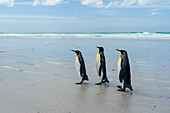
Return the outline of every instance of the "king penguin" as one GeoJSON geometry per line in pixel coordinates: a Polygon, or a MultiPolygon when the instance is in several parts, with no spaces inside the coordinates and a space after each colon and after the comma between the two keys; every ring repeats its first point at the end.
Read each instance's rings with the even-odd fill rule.
{"type": "Polygon", "coordinates": [[[76,69],[78,73],[81,78],[81,82],[75,84],[78,84],[76,85],[82,84],[84,80],[85,80],[89,81],[88,76],[86,74],[86,70],[84,60],[82,55],[80,51],[78,50],[71,50],[76,53],[75,63],[76,69]]]}
{"type": "Polygon", "coordinates": [[[133,90],[131,84],[131,77],[130,66],[127,52],[124,50],[123,50],[115,49],[121,53],[121,54],[118,61],[118,70],[119,80],[122,84],[122,86],[116,86],[119,88],[118,91],[125,91],[126,88],[129,88],[132,92],[133,90]]]}
{"type": "Polygon", "coordinates": [[[101,82],[95,84],[97,85],[101,85],[101,84],[106,82],[109,83],[106,72],[106,65],[104,53],[104,48],[102,47],[96,47],[100,50],[99,51],[96,58],[96,69],[98,74],[101,79],[101,82]]]}

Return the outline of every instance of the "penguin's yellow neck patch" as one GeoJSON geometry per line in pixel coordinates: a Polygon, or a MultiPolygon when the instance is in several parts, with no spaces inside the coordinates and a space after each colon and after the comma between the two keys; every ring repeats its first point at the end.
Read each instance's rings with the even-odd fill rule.
{"type": "Polygon", "coordinates": [[[78,56],[76,54],[76,58],[78,61],[78,56]]]}
{"type": "Polygon", "coordinates": [[[119,58],[119,63],[121,63],[122,59],[122,58],[121,54],[119,58]]]}
{"type": "Polygon", "coordinates": [[[100,57],[100,52],[98,52],[97,57],[101,58],[100,57]]]}
{"type": "Polygon", "coordinates": [[[121,69],[121,66],[122,56],[120,55],[117,65],[118,67],[118,77],[121,69]]]}
{"type": "Polygon", "coordinates": [[[100,55],[100,52],[98,52],[98,55],[100,55]]]}
{"type": "Polygon", "coordinates": [[[100,62],[100,52],[98,52],[97,57],[97,58],[100,62]]]}

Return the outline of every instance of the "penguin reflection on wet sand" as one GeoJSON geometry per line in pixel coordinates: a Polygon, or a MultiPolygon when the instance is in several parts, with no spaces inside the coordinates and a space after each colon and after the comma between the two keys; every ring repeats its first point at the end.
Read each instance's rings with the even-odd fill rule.
{"type": "Polygon", "coordinates": [[[115,49],[121,53],[121,54],[118,61],[118,70],[119,80],[122,84],[122,86],[116,86],[119,88],[118,91],[125,91],[126,88],[129,88],[132,92],[133,90],[131,84],[131,79],[130,66],[128,56],[126,51],[124,50],[123,50],[115,49]]]}
{"type": "Polygon", "coordinates": [[[100,50],[99,51],[96,58],[96,66],[97,72],[100,78],[101,78],[101,82],[95,84],[97,85],[101,85],[101,84],[106,82],[109,83],[106,72],[106,65],[104,53],[104,48],[102,47],[96,47],[100,50]]]}
{"type": "Polygon", "coordinates": [[[78,73],[81,78],[81,82],[75,84],[78,84],[76,85],[82,84],[84,80],[85,80],[89,81],[88,76],[86,74],[86,70],[84,60],[82,55],[80,51],[78,50],[70,50],[76,53],[75,63],[76,69],[78,73]]]}

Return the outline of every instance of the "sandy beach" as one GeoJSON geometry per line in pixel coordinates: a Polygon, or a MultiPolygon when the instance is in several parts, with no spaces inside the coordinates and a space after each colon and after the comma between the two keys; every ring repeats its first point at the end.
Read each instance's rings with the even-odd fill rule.
{"type": "Polygon", "coordinates": [[[129,40],[107,39],[66,39],[62,39],[49,38],[45,39],[31,38],[0,38],[0,113],[169,113],[170,111],[170,60],[170,40],[129,40]],[[130,61],[132,77],[132,84],[134,91],[132,92],[128,90],[125,92],[118,92],[116,86],[120,84],[118,80],[117,69],[117,63],[120,53],[115,50],[117,49],[126,49],[128,53],[130,61]],[[103,46],[105,49],[105,53],[107,68],[107,73],[110,83],[99,86],[95,86],[95,82],[101,81],[96,72],[95,60],[98,50],[95,46],[103,46]],[[74,62],[75,58],[75,54],[70,49],[77,49],[81,50],[85,61],[87,71],[90,81],[80,85],[75,85],[75,83],[80,81],[76,71],[74,62]]]}

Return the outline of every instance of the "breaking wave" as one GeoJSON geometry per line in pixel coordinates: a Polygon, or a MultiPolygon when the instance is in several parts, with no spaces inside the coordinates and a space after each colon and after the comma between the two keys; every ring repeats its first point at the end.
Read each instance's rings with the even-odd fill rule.
{"type": "Polygon", "coordinates": [[[149,39],[166,40],[170,40],[170,32],[97,32],[81,33],[77,33],[73,32],[75,33],[0,33],[0,38],[73,38],[94,39],[149,39]]]}

